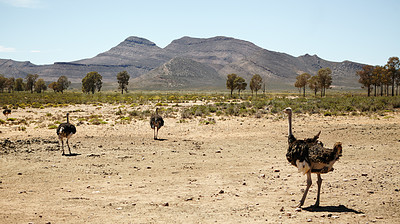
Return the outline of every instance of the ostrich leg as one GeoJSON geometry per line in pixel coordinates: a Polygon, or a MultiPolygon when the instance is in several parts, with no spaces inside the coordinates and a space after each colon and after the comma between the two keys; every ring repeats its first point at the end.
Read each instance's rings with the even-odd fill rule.
{"type": "Polygon", "coordinates": [[[158,139],[158,135],[159,127],[157,126],[156,139],[158,139]]]}
{"type": "Polygon", "coordinates": [[[65,155],[64,148],[64,143],[62,138],[61,140],[62,144],[62,149],[63,151],[62,155],[65,155]]]}
{"type": "Polygon", "coordinates": [[[297,207],[301,207],[304,204],[308,191],[312,184],[311,174],[311,170],[310,169],[307,173],[307,186],[303,195],[302,198],[297,206],[297,207]]]}
{"type": "Polygon", "coordinates": [[[318,172],[317,176],[318,178],[317,182],[318,186],[317,199],[315,203],[314,207],[319,207],[320,197],[320,191],[322,183],[322,179],[320,174],[318,172]]]}
{"type": "Polygon", "coordinates": [[[70,151],[69,140],[68,142],[69,138],[66,139],[68,140],[66,140],[69,152],[70,156],[71,154],[71,149],[70,151]]]}

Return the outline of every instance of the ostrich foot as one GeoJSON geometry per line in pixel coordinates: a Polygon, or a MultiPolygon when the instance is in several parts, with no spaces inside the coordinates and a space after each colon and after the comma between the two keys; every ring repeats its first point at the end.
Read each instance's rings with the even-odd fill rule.
{"type": "Polygon", "coordinates": [[[292,208],[301,208],[302,205],[303,207],[304,202],[300,202],[297,204],[292,206],[292,208]]]}

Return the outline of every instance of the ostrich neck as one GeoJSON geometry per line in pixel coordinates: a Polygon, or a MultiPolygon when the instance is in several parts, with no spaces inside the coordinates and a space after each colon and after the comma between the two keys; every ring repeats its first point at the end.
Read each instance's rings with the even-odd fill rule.
{"type": "Polygon", "coordinates": [[[292,134],[292,115],[293,114],[289,113],[288,118],[289,124],[289,128],[288,133],[290,137],[292,134]]]}
{"type": "Polygon", "coordinates": [[[69,116],[67,114],[67,123],[69,123],[69,116]]]}

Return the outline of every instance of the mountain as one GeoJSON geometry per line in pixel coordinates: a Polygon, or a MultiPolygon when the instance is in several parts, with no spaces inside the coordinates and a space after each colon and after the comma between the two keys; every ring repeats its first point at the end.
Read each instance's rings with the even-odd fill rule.
{"type": "Polygon", "coordinates": [[[211,87],[218,87],[221,83],[225,81],[218,73],[216,70],[209,66],[190,59],[185,57],[176,57],[167,62],[162,65],[139,77],[133,80],[132,81],[134,88],[138,89],[142,88],[149,89],[178,89],[185,88],[189,86],[192,88],[211,87]]]}
{"type": "Polygon", "coordinates": [[[250,42],[229,37],[218,36],[210,38],[201,38],[183,37],[173,41],[164,48],[160,48],[154,43],[146,39],[138,37],[129,37],[115,47],[92,58],[78,60],[71,62],[57,62],[51,65],[35,65],[29,62],[18,62],[4,59],[0,59],[0,73],[8,77],[24,77],[29,73],[35,73],[49,82],[55,80],[62,75],[68,76],[70,81],[79,83],[88,72],[95,71],[99,72],[103,77],[103,82],[116,82],[116,73],[126,70],[130,75],[135,88],[141,87],[145,89],[162,87],[167,89],[200,87],[211,85],[224,88],[227,74],[234,73],[244,77],[249,84],[252,75],[259,74],[268,82],[285,84],[293,86],[296,76],[304,72],[315,75],[320,68],[330,67],[332,71],[333,85],[346,88],[359,86],[355,74],[357,70],[361,70],[363,64],[348,61],[338,62],[327,61],[315,55],[305,55],[296,57],[283,53],[266,50],[250,42]]]}

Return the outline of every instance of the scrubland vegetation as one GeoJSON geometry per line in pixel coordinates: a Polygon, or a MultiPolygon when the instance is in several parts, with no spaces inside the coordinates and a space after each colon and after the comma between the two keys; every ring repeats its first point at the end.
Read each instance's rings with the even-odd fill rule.
{"type": "Polygon", "coordinates": [[[135,117],[146,117],[150,115],[150,111],[143,111],[137,110],[138,106],[148,105],[160,107],[165,113],[181,111],[182,118],[202,117],[210,115],[223,116],[250,116],[261,117],[267,113],[276,113],[280,112],[287,107],[291,107],[295,113],[321,114],[327,116],[355,115],[387,112],[394,111],[400,107],[400,97],[366,97],[360,94],[336,93],[323,98],[317,97],[298,97],[295,95],[280,93],[274,93],[255,96],[243,94],[240,98],[236,97],[231,98],[229,94],[223,92],[219,93],[161,92],[144,93],[140,92],[133,92],[123,95],[119,93],[109,92],[104,92],[93,94],[86,94],[68,91],[63,94],[49,92],[41,93],[18,92],[8,93],[1,93],[0,105],[4,108],[18,109],[19,108],[34,108],[65,107],[69,105],[82,104],[89,104],[94,105],[111,104],[115,105],[122,104],[127,105],[122,110],[116,111],[117,115],[135,117]]]}

